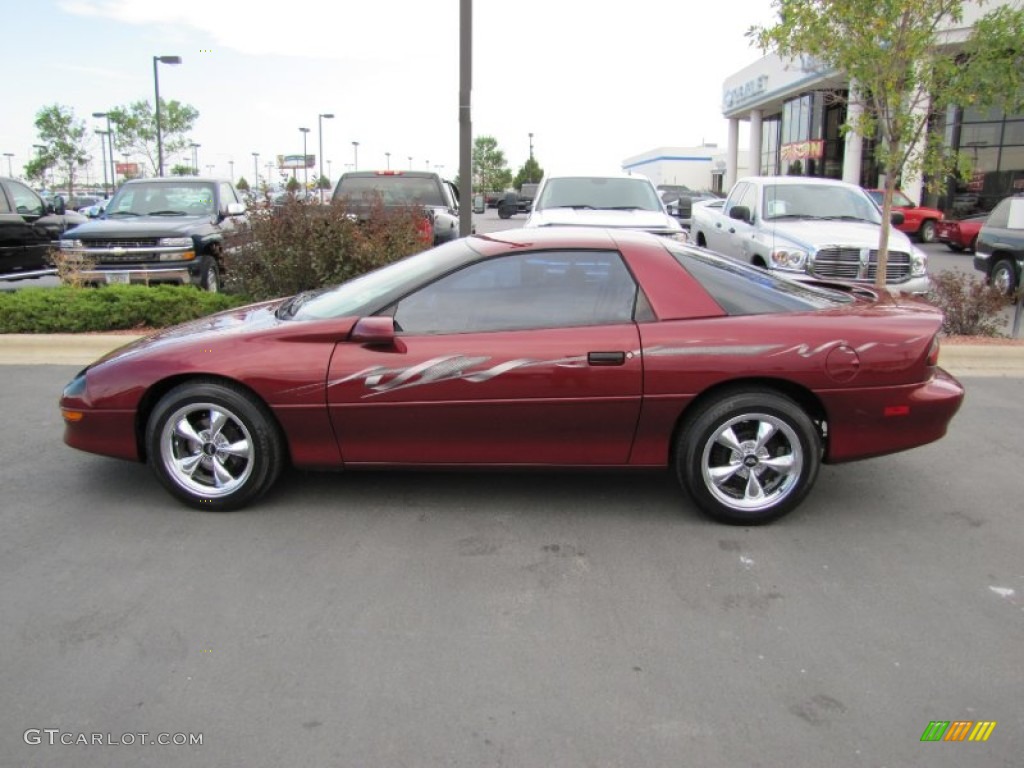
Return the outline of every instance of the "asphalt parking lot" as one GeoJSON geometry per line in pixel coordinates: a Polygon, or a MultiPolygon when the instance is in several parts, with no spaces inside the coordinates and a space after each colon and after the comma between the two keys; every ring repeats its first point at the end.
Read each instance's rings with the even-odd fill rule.
{"type": "Polygon", "coordinates": [[[1024,751],[1020,639],[1024,610],[1019,465],[1014,429],[993,429],[1024,418],[1017,378],[968,378],[966,403],[945,440],[901,455],[824,469],[814,493],[798,511],[769,528],[727,528],[701,519],[667,474],[290,473],[271,495],[250,511],[219,515],[193,512],[172,501],[143,466],[78,453],[62,445],[56,399],[73,366],[3,366],[8,422],[0,449],[0,616],[0,707],[5,713],[0,759],[3,766],[388,765],[425,766],[1017,766],[1024,751]],[[987,743],[921,743],[922,733],[935,720],[997,721],[987,743]],[[202,739],[201,745],[150,744],[160,734],[202,739]],[[103,744],[60,743],[98,734],[103,744]]]}

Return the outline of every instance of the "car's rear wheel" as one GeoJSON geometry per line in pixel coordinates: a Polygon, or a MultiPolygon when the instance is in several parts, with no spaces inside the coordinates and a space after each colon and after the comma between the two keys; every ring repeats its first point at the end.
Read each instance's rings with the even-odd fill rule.
{"type": "Polygon", "coordinates": [[[1005,259],[1000,261],[993,267],[990,279],[992,285],[1004,294],[1008,296],[1013,294],[1016,288],[1017,280],[1013,264],[1009,260],[1005,259]]]}
{"type": "Polygon", "coordinates": [[[946,244],[949,249],[954,252],[961,252],[965,249],[963,246],[952,242],[947,241],[946,244]]]}
{"type": "Polygon", "coordinates": [[[933,243],[936,239],[936,224],[934,220],[925,220],[921,225],[919,229],[918,236],[922,243],[933,243]]]}
{"type": "Polygon", "coordinates": [[[732,525],[758,525],[768,523],[790,512],[804,499],[816,480],[822,451],[820,436],[812,421],[798,404],[781,394],[766,390],[747,390],[728,393],[696,410],[682,425],[676,445],[676,470],[680,482],[701,509],[713,519],[732,525]]]}
{"type": "Polygon", "coordinates": [[[179,385],[166,394],[155,407],[147,423],[146,442],[149,463],[163,485],[175,496],[191,506],[208,511],[226,511],[239,508],[261,496],[273,483],[282,468],[283,453],[275,422],[264,405],[240,387],[214,381],[196,381],[179,385]]]}

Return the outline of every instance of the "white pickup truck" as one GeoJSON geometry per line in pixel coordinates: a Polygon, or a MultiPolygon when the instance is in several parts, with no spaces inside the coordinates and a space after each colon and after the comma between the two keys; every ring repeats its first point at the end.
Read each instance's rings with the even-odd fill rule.
{"type": "MultiPolygon", "coordinates": [[[[831,179],[789,176],[743,178],[736,183],[722,206],[693,206],[690,240],[697,245],[752,264],[796,276],[870,284],[874,282],[877,268],[877,253],[882,219],[880,209],[860,187],[831,179]]],[[[905,234],[893,227],[890,231],[886,283],[892,290],[914,294],[927,293],[930,284],[926,273],[927,255],[912,244],[905,234]]]]}

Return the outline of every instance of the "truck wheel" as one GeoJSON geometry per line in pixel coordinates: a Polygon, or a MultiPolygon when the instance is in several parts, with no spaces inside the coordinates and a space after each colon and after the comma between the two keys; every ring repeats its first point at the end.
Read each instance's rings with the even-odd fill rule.
{"type": "Polygon", "coordinates": [[[511,213],[505,208],[499,208],[498,214],[501,219],[508,219],[511,217],[511,213]]]}
{"type": "Polygon", "coordinates": [[[931,220],[925,220],[921,225],[918,232],[918,237],[922,243],[933,243],[936,239],[936,228],[935,221],[931,220]]]}
{"type": "Polygon", "coordinates": [[[215,259],[211,256],[207,256],[205,265],[202,270],[200,282],[200,287],[204,290],[213,293],[218,293],[220,288],[219,273],[219,268],[215,259]]]}

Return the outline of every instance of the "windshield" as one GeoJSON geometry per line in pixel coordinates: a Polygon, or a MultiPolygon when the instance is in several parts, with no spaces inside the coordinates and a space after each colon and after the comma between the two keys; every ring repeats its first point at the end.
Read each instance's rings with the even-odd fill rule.
{"type": "Polygon", "coordinates": [[[539,198],[534,205],[535,210],[561,208],[662,211],[661,202],[650,182],[642,178],[588,177],[560,177],[547,180],[539,198]]]}
{"type": "Polygon", "coordinates": [[[880,212],[872,200],[861,190],[849,187],[818,184],[768,184],[763,189],[763,208],[765,221],[788,218],[858,220],[881,224],[880,212]]]}
{"type": "Polygon", "coordinates": [[[371,314],[390,304],[429,280],[445,274],[476,255],[463,238],[406,258],[314,295],[302,295],[296,300],[282,305],[282,317],[300,319],[322,319],[371,314]]]}
{"type": "Polygon", "coordinates": [[[149,215],[212,215],[215,211],[214,186],[208,183],[191,181],[171,182],[154,182],[149,183],[127,184],[118,191],[107,206],[107,216],[128,215],[134,216],[149,215]]]}

